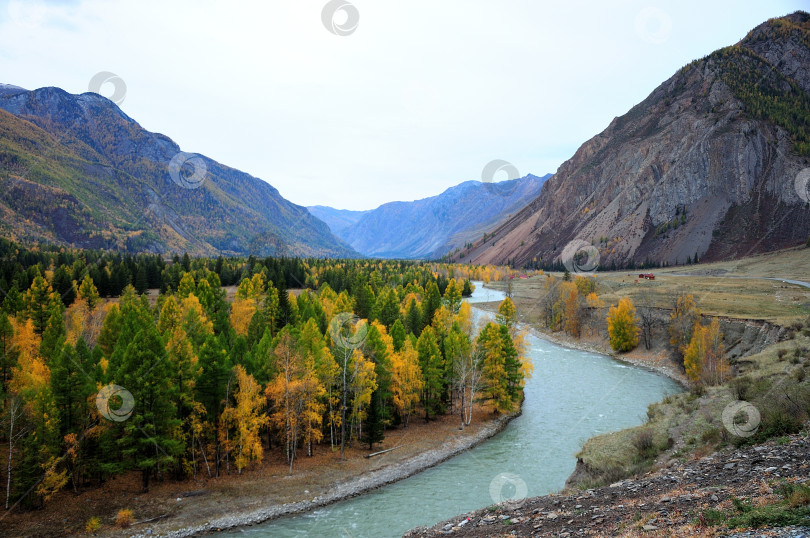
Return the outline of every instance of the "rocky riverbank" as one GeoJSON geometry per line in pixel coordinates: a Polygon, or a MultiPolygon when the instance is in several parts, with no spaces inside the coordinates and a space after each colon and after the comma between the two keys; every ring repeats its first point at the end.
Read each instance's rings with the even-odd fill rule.
{"type": "Polygon", "coordinates": [[[281,517],[308,511],[365,493],[388,484],[404,479],[431,467],[472,448],[500,432],[507,426],[509,422],[520,415],[520,411],[512,414],[498,417],[471,435],[463,436],[450,440],[439,447],[398,462],[364,473],[335,485],[328,493],[309,500],[266,506],[255,510],[215,517],[198,525],[169,530],[158,524],[134,536],[141,537],[160,535],[175,538],[194,536],[258,524],[281,517]]]}
{"type": "Polygon", "coordinates": [[[635,480],[624,480],[608,486],[567,495],[555,495],[511,501],[465,514],[429,527],[416,528],[404,535],[410,538],[452,535],[480,537],[497,535],[510,536],[557,536],[563,538],[579,536],[727,536],[730,531],[726,524],[740,517],[767,527],[777,521],[790,524],[784,527],[757,531],[754,535],[743,531],[732,536],[806,536],[810,528],[810,501],[806,488],[810,488],[810,438],[806,432],[761,445],[727,450],[687,462],[673,461],[666,467],[635,480]],[[798,494],[789,484],[806,486],[798,494]]]}

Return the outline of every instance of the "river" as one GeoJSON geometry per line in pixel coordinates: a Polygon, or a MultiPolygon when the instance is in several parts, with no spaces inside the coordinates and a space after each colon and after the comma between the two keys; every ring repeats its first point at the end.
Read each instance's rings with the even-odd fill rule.
{"type": "MultiPolygon", "coordinates": [[[[637,425],[645,422],[647,406],[681,390],[675,382],[663,376],[618,362],[607,356],[564,348],[530,335],[528,339],[528,354],[534,364],[534,375],[527,381],[522,415],[511,422],[504,431],[471,450],[416,475],[366,494],[300,515],[278,519],[261,525],[236,531],[258,537],[287,537],[300,536],[395,537],[416,526],[431,524],[471,510],[494,504],[495,500],[548,494],[560,490],[575,467],[575,455],[587,439],[595,435],[637,425]]],[[[477,281],[470,303],[503,300],[503,292],[485,288],[477,281]]],[[[477,319],[492,317],[490,313],[474,308],[473,313],[477,319]]]]}

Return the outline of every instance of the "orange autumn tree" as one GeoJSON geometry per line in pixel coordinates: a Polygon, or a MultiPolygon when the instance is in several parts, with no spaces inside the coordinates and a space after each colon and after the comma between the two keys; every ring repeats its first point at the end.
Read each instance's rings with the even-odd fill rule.
{"type": "Polygon", "coordinates": [[[259,432],[268,422],[268,418],[262,411],[265,404],[265,400],[262,395],[261,387],[251,375],[247,373],[241,365],[237,365],[233,370],[236,384],[234,399],[235,405],[230,404],[223,410],[221,423],[224,430],[220,432],[221,440],[226,449],[234,454],[234,460],[239,474],[253,460],[261,461],[264,453],[259,432]]]}
{"type": "Polygon", "coordinates": [[[708,385],[715,385],[720,384],[728,377],[729,369],[729,364],[725,354],[725,347],[723,343],[723,335],[720,329],[719,322],[716,318],[707,326],[697,325],[694,329],[692,338],[684,353],[684,365],[687,375],[691,381],[708,385]]]}
{"type": "Polygon", "coordinates": [[[323,401],[326,391],[318,377],[314,354],[305,350],[303,354],[289,331],[283,330],[274,353],[278,374],[268,385],[265,391],[266,397],[273,402],[274,411],[270,417],[271,423],[283,433],[285,449],[290,475],[292,473],[298,445],[300,439],[309,444],[320,441],[322,437],[321,427],[323,415],[326,407],[323,401]]]}

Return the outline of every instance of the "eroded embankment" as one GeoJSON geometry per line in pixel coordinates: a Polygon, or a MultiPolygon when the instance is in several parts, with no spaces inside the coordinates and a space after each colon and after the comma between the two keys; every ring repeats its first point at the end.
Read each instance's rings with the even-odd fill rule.
{"type": "MultiPolygon", "coordinates": [[[[726,531],[726,524],[744,520],[748,513],[751,519],[764,523],[780,521],[802,525],[810,525],[810,519],[802,519],[802,514],[810,512],[805,499],[785,495],[789,483],[810,485],[810,437],[805,433],[784,438],[779,444],[772,442],[757,446],[726,450],[686,463],[674,461],[664,468],[634,480],[624,480],[607,486],[566,495],[550,495],[506,503],[464,514],[432,526],[413,529],[404,535],[409,538],[451,535],[478,537],[498,535],[525,536],[546,536],[621,535],[626,536],[713,535],[726,531]],[[740,510],[736,508],[741,498],[749,499],[740,510]]],[[[770,535],[798,535],[793,527],[770,535]]]]}

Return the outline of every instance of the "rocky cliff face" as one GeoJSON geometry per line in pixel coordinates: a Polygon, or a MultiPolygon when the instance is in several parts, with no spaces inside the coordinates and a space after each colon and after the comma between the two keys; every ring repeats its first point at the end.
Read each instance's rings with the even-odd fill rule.
{"type": "Polygon", "coordinates": [[[540,196],[514,217],[500,226],[486,243],[478,242],[471,253],[473,262],[511,262],[517,265],[547,265],[561,260],[562,249],[575,240],[598,249],[601,266],[636,264],[683,263],[697,255],[702,260],[729,259],[806,242],[810,231],[807,184],[810,179],[810,134],[810,15],[800,12],[761,24],[736,46],[722,49],[683,68],[622,117],[615,118],[605,130],[581,146],[545,185],[540,196]]]}

